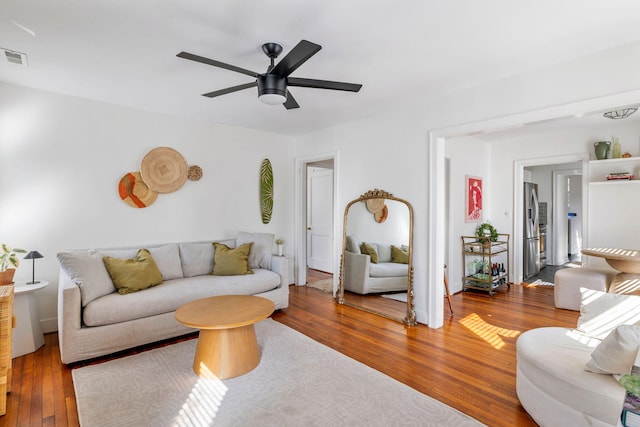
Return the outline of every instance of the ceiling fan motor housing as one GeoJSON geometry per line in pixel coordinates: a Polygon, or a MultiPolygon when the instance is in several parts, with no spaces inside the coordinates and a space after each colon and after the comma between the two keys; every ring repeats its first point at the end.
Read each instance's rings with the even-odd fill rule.
{"type": "Polygon", "coordinates": [[[266,95],[274,95],[284,97],[286,100],[287,92],[287,79],[283,77],[273,74],[262,74],[257,77],[258,94],[260,98],[266,95]]]}
{"type": "Polygon", "coordinates": [[[259,95],[270,94],[276,94],[286,96],[287,86],[286,78],[277,75],[271,74],[260,74],[257,79],[258,89],[259,95]]]}

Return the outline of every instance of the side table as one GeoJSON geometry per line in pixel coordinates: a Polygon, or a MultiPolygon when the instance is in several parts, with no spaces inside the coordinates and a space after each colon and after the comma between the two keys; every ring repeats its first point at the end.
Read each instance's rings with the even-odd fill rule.
{"type": "Polygon", "coordinates": [[[27,284],[26,281],[16,281],[14,285],[14,314],[16,317],[16,325],[13,331],[12,359],[27,354],[33,352],[44,344],[44,336],[41,327],[37,306],[33,292],[49,285],[49,281],[41,281],[35,284],[27,284]]]}

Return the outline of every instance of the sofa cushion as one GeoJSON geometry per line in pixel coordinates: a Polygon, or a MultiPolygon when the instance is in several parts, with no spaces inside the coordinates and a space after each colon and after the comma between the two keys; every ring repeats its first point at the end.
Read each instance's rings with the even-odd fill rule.
{"type": "Polygon", "coordinates": [[[191,277],[211,274],[213,270],[214,250],[213,242],[201,242],[199,243],[183,243],[179,244],[179,249],[182,268],[184,277],[191,277]]]}
{"type": "Polygon", "coordinates": [[[378,257],[378,262],[382,263],[385,262],[391,262],[392,254],[391,249],[391,245],[389,244],[385,244],[377,243],[378,257]]]}
{"type": "Polygon", "coordinates": [[[274,234],[266,233],[255,233],[239,232],[236,241],[236,247],[246,243],[253,243],[249,256],[249,267],[253,269],[256,268],[261,268],[270,269],[273,252],[274,234]]]}
{"type": "Polygon", "coordinates": [[[595,349],[591,355],[591,359],[587,363],[585,368],[589,371],[601,374],[626,374],[630,373],[640,346],[640,326],[634,325],[620,325],[611,332],[595,349]]]}
{"type": "Polygon", "coordinates": [[[386,277],[402,277],[408,275],[408,264],[390,263],[379,263],[377,264],[370,264],[369,276],[381,278],[386,277]]]}
{"type": "Polygon", "coordinates": [[[578,332],[566,328],[554,327],[532,329],[523,333],[517,339],[517,365],[519,373],[550,397],[567,406],[604,422],[616,426],[621,413],[625,392],[612,375],[602,375],[587,371],[584,368],[599,340],[589,338],[578,332]]]}
{"type": "Polygon", "coordinates": [[[214,258],[213,275],[223,276],[236,275],[253,274],[253,271],[250,269],[248,260],[250,251],[253,244],[252,242],[238,245],[237,247],[232,249],[225,245],[220,243],[214,242],[214,258]]]}
{"type": "Polygon", "coordinates": [[[346,246],[346,250],[350,252],[357,253],[361,253],[360,250],[361,242],[358,241],[355,235],[351,234],[347,235],[346,246]]]}
{"type": "Polygon", "coordinates": [[[361,246],[361,250],[362,254],[369,255],[372,263],[376,264],[379,260],[377,246],[375,243],[370,243],[362,242],[361,246]]]}
{"type": "Polygon", "coordinates": [[[57,254],[57,258],[62,269],[65,273],[80,289],[82,306],[84,307],[92,301],[102,296],[115,292],[116,290],[102,260],[103,255],[94,250],[75,251],[61,252],[57,254]]]}
{"type": "Polygon", "coordinates": [[[83,322],[88,326],[97,326],[113,324],[147,317],[172,312],[185,303],[198,299],[212,296],[233,294],[240,295],[254,295],[269,291],[280,286],[280,276],[272,271],[261,269],[256,269],[253,275],[223,276],[204,275],[167,281],[162,284],[139,292],[122,295],[115,292],[92,301],[83,311],[83,322]]]}
{"type": "Polygon", "coordinates": [[[624,324],[637,324],[640,320],[640,296],[613,294],[585,288],[580,288],[581,296],[581,311],[577,326],[577,330],[588,336],[602,340],[613,330],[618,326],[624,324]]]}
{"type": "Polygon", "coordinates": [[[409,260],[409,256],[408,249],[404,250],[394,245],[391,245],[391,262],[395,263],[408,264],[409,260]]]}
{"type": "MultiPolygon", "coordinates": [[[[178,244],[165,244],[163,245],[151,245],[146,247],[149,251],[162,275],[164,281],[184,277],[178,244]]],[[[133,258],[137,255],[139,248],[125,248],[121,249],[99,249],[99,252],[106,256],[117,258],[133,258]]]]}
{"type": "Polygon", "coordinates": [[[162,275],[148,249],[140,249],[134,258],[117,258],[106,256],[103,259],[106,268],[119,294],[126,294],[139,291],[163,283],[162,275]]]}

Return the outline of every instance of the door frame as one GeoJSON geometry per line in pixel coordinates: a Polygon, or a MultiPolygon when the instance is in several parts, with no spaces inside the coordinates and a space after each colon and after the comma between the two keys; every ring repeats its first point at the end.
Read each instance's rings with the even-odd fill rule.
{"type": "MultiPolygon", "coordinates": [[[[336,235],[337,231],[338,217],[337,203],[338,197],[338,169],[338,152],[334,151],[326,153],[303,156],[297,156],[295,159],[295,220],[294,224],[295,228],[295,254],[294,283],[298,286],[304,286],[307,281],[306,269],[307,249],[307,172],[306,172],[308,164],[326,160],[333,160],[333,222],[332,231],[333,237],[332,254],[334,269],[336,265],[336,242],[340,242],[341,238],[336,235]]],[[[338,275],[334,274],[334,289],[338,275]]]]}

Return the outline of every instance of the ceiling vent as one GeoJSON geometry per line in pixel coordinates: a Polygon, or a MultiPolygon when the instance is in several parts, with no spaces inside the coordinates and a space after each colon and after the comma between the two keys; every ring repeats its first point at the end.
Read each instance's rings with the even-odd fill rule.
{"type": "Polygon", "coordinates": [[[2,48],[0,48],[4,53],[5,57],[8,62],[23,66],[27,66],[27,58],[26,54],[6,49],[2,48]]]}

